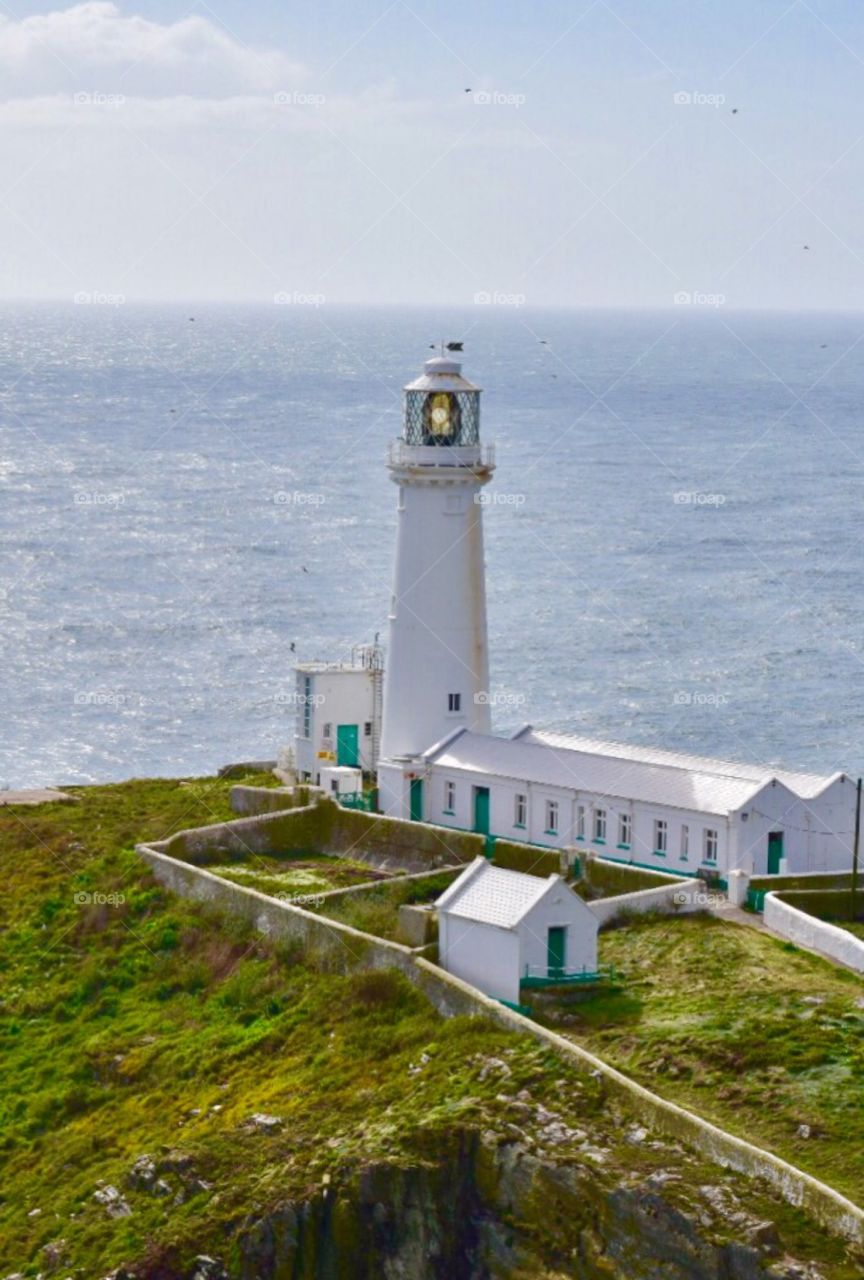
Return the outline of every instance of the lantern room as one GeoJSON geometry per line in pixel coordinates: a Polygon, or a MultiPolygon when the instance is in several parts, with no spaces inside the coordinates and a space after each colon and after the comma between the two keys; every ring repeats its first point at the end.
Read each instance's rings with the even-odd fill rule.
{"type": "Polygon", "coordinates": [[[460,362],[442,356],[425,361],[423,375],[405,387],[405,411],[403,441],[412,446],[455,447],[479,444],[479,405],[480,389],[462,376],[460,362]]]}

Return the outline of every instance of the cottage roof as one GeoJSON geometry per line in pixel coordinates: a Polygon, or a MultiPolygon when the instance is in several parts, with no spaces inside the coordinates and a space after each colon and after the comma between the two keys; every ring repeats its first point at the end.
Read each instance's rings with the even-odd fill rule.
{"type": "Polygon", "coordinates": [[[591,794],[614,799],[638,801],[723,816],[738,811],[775,779],[797,796],[807,800],[818,794],[834,779],[817,775],[773,771],[767,768],[552,733],[539,732],[528,726],[511,739],[507,739],[465,731],[432,748],[425,758],[436,765],[591,794]]]}
{"type": "Polygon", "coordinates": [[[494,866],[484,858],[478,856],[437,900],[436,907],[453,915],[479,923],[491,924],[504,928],[514,928],[545,895],[553,884],[558,884],[569,895],[572,891],[559,876],[553,874],[545,878],[494,866]]]}

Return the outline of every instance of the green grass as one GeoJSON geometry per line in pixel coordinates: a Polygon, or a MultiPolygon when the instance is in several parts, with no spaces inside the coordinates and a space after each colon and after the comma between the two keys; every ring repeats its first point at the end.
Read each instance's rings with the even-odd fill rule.
{"type": "MultiPolygon", "coordinates": [[[[230,1257],[233,1236],[249,1215],[313,1194],[327,1175],[335,1180],[370,1161],[409,1163],[439,1158],[440,1138],[470,1128],[513,1140],[506,1098],[524,1089],[571,1125],[584,1127],[607,1156],[591,1175],[596,1188],[635,1185],[651,1168],[680,1169],[684,1177],[663,1195],[686,1210],[699,1200],[698,1185],[725,1179],[754,1212],[777,1221],[789,1251],[821,1262],[826,1278],[848,1280],[862,1273],[843,1248],[763,1188],[722,1172],[666,1141],[632,1146],[625,1137],[635,1118],[609,1102],[601,1082],[581,1074],[533,1042],[480,1019],[444,1019],[395,971],[324,975],[231,922],[164,891],[132,851],[132,843],[228,816],[228,782],[152,780],[80,790],[80,804],[0,810],[0,860],[5,888],[0,901],[0,1274],[46,1272],[44,1246],[62,1237],[68,1253],[58,1276],[99,1277],[121,1264],[147,1258],[148,1275],[179,1276],[198,1252],[230,1257]],[[145,1152],[164,1164],[171,1195],[160,1197],[126,1185],[133,1162],[145,1152]],[[93,1197],[101,1181],[116,1187],[127,1197],[133,1215],[112,1220],[93,1197]],[[248,1132],[243,1123],[256,1111],[282,1116],[285,1128],[275,1138],[248,1132]],[[171,1153],[178,1150],[191,1159],[193,1172],[180,1173],[171,1153]],[[486,1068],[491,1056],[506,1062],[506,1074],[486,1068]]],[[[518,1136],[532,1135],[531,1124],[520,1119],[518,1136]]],[[[722,1221],[711,1232],[724,1239],[722,1221]]]]}
{"type": "Polygon", "coordinates": [[[255,855],[224,865],[207,865],[207,870],[230,881],[288,901],[298,895],[308,896],[387,878],[363,862],[330,856],[325,854],[313,855],[306,853],[293,858],[289,856],[255,855]]]}
{"type": "Polygon", "coordinates": [[[701,917],[645,920],[600,935],[600,962],[613,963],[625,978],[622,991],[559,1006],[551,1023],[649,1087],[726,1128],[768,1148],[864,1205],[864,980],[846,970],[751,929],[701,917]],[[797,1136],[800,1125],[810,1126],[810,1137],[797,1136]]]}
{"type": "Polygon", "coordinates": [[[379,937],[395,941],[404,941],[399,930],[398,911],[400,905],[434,902],[463,869],[458,867],[421,880],[404,882],[397,879],[366,891],[325,902],[316,909],[318,913],[379,937]]]}

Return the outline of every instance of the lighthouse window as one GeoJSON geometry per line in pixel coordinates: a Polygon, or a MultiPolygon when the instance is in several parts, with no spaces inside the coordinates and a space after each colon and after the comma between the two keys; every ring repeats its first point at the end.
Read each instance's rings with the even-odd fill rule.
{"type": "Polygon", "coordinates": [[[455,783],[448,780],[445,784],[445,802],[444,813],[453,815],[455,809],[455,783]]]}
{"type": "Polygon", "coordinates": [[[514,824],[516,827],[525,828],[527,816],[527,797],[523,794],[518,794],[515,796],[514,809],[514,824]]]}
{"type": "Polygon", "coordinates": [[[364,737],[371,737],[372,733],[372,722],[364,722],[364,737]]]}
{"type": "Polygon", "coordinates": [[[311,734],[312,698],[311,692],[312,684],[311,677],[304,677],[303,710],[303,729],[304,737],[309,738],[311,734]]]}
{"type": "Polygon", "coordinates": [[[325,722],[323,726],[323,739],[329,739],[332,734],[332,724],[329,722],[325,722]]]}
{"type": "Polygon", "coordinates": [[[558,817],[559,807],[557,801],[547,801],[546,808],[546,834],[555,835],[558,833],[558,817]]]}
{"type": "Polygon", "coordinates": [[[448,696],[448,711],[452,713],[457,713],[461,711],[461,693],[450,693],[448,696]]]}

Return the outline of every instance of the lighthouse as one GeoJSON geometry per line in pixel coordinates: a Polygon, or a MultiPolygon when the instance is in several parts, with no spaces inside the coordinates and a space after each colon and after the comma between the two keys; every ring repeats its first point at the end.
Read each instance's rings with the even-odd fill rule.
{"type": "Polygon", "coordinates": [[[483,533],[483,490],[494,471],[494,451],[480,441],[480,390],[463,376],[460,362],[442,355],[426,361],[422,375],[404,388],[403,436],[390,445],[388,464],[390,477],[397,487],[397,543],[391,600],[379,771],[379,804],[383,812],[422,820],[424,807],[422,753],[463,728],[490,733],[488,656],[483,533]]]}

